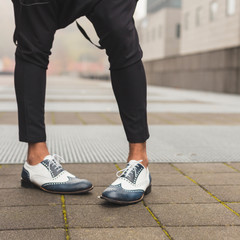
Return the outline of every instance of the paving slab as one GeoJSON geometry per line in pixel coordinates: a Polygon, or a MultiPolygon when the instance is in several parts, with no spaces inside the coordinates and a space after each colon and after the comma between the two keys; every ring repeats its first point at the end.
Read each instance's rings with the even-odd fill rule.
{"type": "Polygon", "coordinates": [[[208,203],[217,202],[217,201],[204,191],[204,190],[197,186],[153,186],[152,188],[152,192],[145,197],[144,199],[147,204],[152,204],[152,203],[156,204],[163,203],[208,203]]]}
{"type": "Polygon", "coordinates": [[[82,122],[86,124],[100,124],[102,125],[109,124],[109,121],[105,118],[104,118],[97,112],[81,112],[79,113],[78,114],[78,118],[81,119],[82,122]]]}
{"type": "Polygon", "coordinates": [[[102,200],[97,197],[102,194],[103,190],[107,187],[94,187],[94,189],[90,192],[85,194],[73,195],[65,195],[65,200],[67,205],[85,205],[102,204],[102,200]]]}
{"type": "Polygon", "coordinates": [[[240,185],[240,174],[238,173],[221,173],[203,174],[195,174],[189,173],[189,176],[202,185],[240,185]]]}
{"type": "Polygon", "coordinates": [[[196,185],[184,176],[179,173],[177,174],[163,174],[151,173],[152,181],[152,185],[159,186],[171,186],[176,185],[174,186],[189,185],[196,185]]]}
{"type": "Polygon", "coordinates": [[[108,118],[109,122],[109,123],[116,124],[120,124],[118,125],[122,124],[121,117],[120,119],[120,114],[118,113],[105,112],[103,113],[105,118],[108,118]]]}
{"type": "Polygon", "coordinates": [[[240,225],[240,218],[225,207],[219,203],[213,203],[209,204],[159,204],[161,205],[153,204],[149,204],[149,206],[152,210],[154,214],[158,217],[164,226],[215,226],[236,225],[240,225]]]}
{"type": "Polygon", "coordinates": [[[240,187],[239,185],[233,186],[206,186],[208,185],[204,186],[213,194],[217,197],[222,201],[231,202],[240,202],[240,187]]]}
{"type": "Polygon", "coordinates": [[[85,163],[81,164],[62,164],[65,169],[70,172],[74,174],[77,173],[105,173],[114,174],[117,170],[117,169],[113,163],[89,163],[85,163]]]}
{"type": "MultiPolygon", "coordinates": [[[[148,112],[148,121],[149,125],[161,125],[165,124],[176,125],[240,125],[240,114],[222,113],[172,113],[164,112],[160,113],[156,112],[148,112]]],[[[87,124],[85,125],[94,124],[116,124],[121,125],[122,123],[118,112],[104,112],[98,113],[94,112],[92,113],[84,112],[78,113],[73,111],[69,112],[54,112],[54,108],[53,111],[45,113],[45,124],[73,124],[78,125],[87,124]]],[[[17,114],[16,110],[11,112],[0,112],[0,124],[18,124],[17,114]]],[[[52,104],[64,101],[69,103],[73,102],[74,104],[78,102],[82,104],[91,102],[95,101],[90,99],[84,101],[75,99],[74,101],[70,101],[66,99],[54,100],[50,99],[45,101],[52,104]]],[[[191,103],[185,101],[181,102],[177,102],[148,101],[148,103],[170,104],[183,103],[191,103]]],[[[115,103],[114,99],[110,100],[106,99],[104,100],[97,100],[97,102],[108,102],[115,103]]],[[[7,103],[12,102],[7,100],[6,100],[7,103]]]]}
{"type": "Polygon", "coordinates": [[[47,193],[38,189],[32,189],[20,188],[18,189],[1,189],[0,200],[0,206],[14,206],[43,205],[53,205],[60,204],[61,202],[60,195],[47,193]]]}
{"type": "Polygon", "coordinates": [[[70,227],[93,228],[116,227],[114,228],[121,227],[158,227],[158,224],[156,222],[145,208],[141,202],[137,204],[128,206],[117,206],[105,203],[102,199],[102,205],[67,205],[68,222],[70,227]]]}
{"type": "Polygon", "coordinates": [[[49,206],[29,206],[7,207],[0,207],[0,230],[7,230],[28,229],[35,228],[33,229],[50,228],[62,228],[64,225],[63,216],[61,206],[57,205],[53,205],[49,206]]]}
{"type": "Polygon", "coordinates": [[[20,188],[21,186],[21,176],[19,175],[20,176],[12,175],[0,175],[0,189],[3,188],[20,188]]]}
{"type": "Polygon", "coordinates": [[[179,240],[231,240],[239,240],[240,232],[240,227],[238,226],[223,226],[225,227],[217,226],[210,226],[212,227],[204,226],[197,226],[195,227],[168,227],[167,229],[170,234],[174,239],[179,240]]]}
{"type": "Polygon", "coordinates": [[[0,171],[0,176],[5,175],[18,175],[20,177],[22,170],[23,164],[13,164],[15,165],[11,164],[3,164],[2,166],[1,164],[0,171]]]}
{"type": "Polygon", "coordinates": [[[21,240],[31,239],[34,240],[64,240],[66,239],[65,234],[65,230],[63,229],[35,229],[33,230],[16,230],[0,231],[0,239],[3,240],[16,240],[14,239],[21,240]]]}
{"type": "Polygon", "coordinates": [[[190,173],[232,173],[235,171],[222,163],[184,163],[175,163],[174,165],[185,173],[187,174],[190,173]]]}
{"type": "MultiPolygon", "coordinates": [[[[233,166],[235,168],[240,171],[240,162],[235,162],[237,163],[229,163],[229,165],[233,166]]],[[[239,158],[239,160],[240,160],[240,159],[239,158]]]]}
{"type": "Polygon", "coordinates": [[[51,119],[54,125],[55,124],[72,124],[81,125],[85,124],[81,121],[82,120],[78,118],[77,113],[73,112],[68,113],[64,112],[52,112],[52,119],[51,119]]]}
{"type": "MultiPolygon", "coordinates": [[[[0,123],[3,124],[14,124],[12,125],[18,124],[18,119],[17,112],[1,112],[0,115],[0,123]]],[[[14,100],[16,101],[15,98],[14,100]]]]}
{"type": "Polygon", "coordinates": [[[116,177],[115,173],[111,172],[109,173],[90,173],[92,174],[87,173],[83,173],[79,174],[79,178],[80,177],[83,179],[87,179],[92,182],[93,185],[96,186],[100,187],[103,186],[105,187],[110,185],[115,179],[116,181],[116,177]]]}
{"type": "Polygon", "coordinates": [[[227,205],[233,209],[235,211],[240,214],[240,203],[227,203],[227,205]]]}
{"type": "Polygon", "coordinates": [[[121,239],[130,240],[150,240],[148,239],[155,240],[169,240],[169,239],[163,232],[160,228],[161,227],[151,227],[145,228],[147,227],[138,228],[140,227],[137,227],[133,228],[92,228],[71,229],[70,233],[71,237],[72,240],[87,240],[106,239],[117,240],[121,239]]]}

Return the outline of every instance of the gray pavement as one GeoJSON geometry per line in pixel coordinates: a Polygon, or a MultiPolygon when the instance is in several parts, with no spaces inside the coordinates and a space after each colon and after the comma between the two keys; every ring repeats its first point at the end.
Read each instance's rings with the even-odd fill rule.
{"type": "Polygon", "coordinates": [[[151,163],[150,168],[153,179],[153,186],[152,193],[146,196],[144,201],[134,205],[126,206],[117,206],[106,203],[98,197],[106,186],[115,179],[115,173],[123,164],[118,165],[113,163],[97,164],[65,164],[64,168],[80,177],[86,177],[95,184],[94,190],[88,194],[78,195],[68,195],[64,196],[46,193],[37,189],[24,189],[20,187],[19,175],[22,165],[2,165],[0,171],[1,176],[0,187],[1,191],[0,200],[0,239],[69,239],[119,239],[123,237],[127,239],[182,239],[186,240],[199,239],[209,239],[213,240],[226,239],[239,239],[240,219],[240,181],[229,181],[229,179],[240,178],[240,164],[208,163],[181,164],[151,163]],[[210,174],[213,179],[221,179],[222,182],[200,181],[210,174]]]}
{"type": "Polygon", "coordinates": [[[17,116],[12,76],[0,78],[0,229],[0,239],[33,239],[39,240],[82,239],[86,240],[97,239],[118,239],[205,240],[239,240],[240,228],[240,158],[239,150],[240,137],[240,96],[154,87],[148,89],[149,120],[151,137],[148,142],[150,169],[153,180],[152,193],[145,197],[143,202],[128,206],[117,206],[106,203],[97,197],[115,178],[116,171],[125,167],[124,163],[127,153],[127,145],[109,82],[82,80],[73,76],[49,77],[46,106],[46,115],[48,142],[51,152],[63,155],[66,161],[64,167],[77,176],[91,180],[96,187],[91,193],[79,195],[58,195],[46,193],[36,189],[24,189],[20,187],[20,175],[22,164],[26,157],[26,144],[17,142],[17,116]]]}

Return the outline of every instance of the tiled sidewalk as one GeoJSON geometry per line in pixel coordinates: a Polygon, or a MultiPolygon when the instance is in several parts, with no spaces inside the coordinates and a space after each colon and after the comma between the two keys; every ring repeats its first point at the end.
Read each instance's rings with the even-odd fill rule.
{"type": "Polygon", "coordinates": [[[170,239],[181,240],[238,240],[240,232],[240,163],[199,163],[175,164],[153,163],[149,165],[153,180],[152,193],[145,197],[144,201],[130,206],[116,206],[105,202],[97,197],[115,178],[115,173],[119,168],[123,168],[125,164],[109,164],[65,164],[65,168],[81,178],[87,178],[93,182],[95,187],[91,193],[80,195],[68,195],[64,196],[46,193],[37,189],[24,189],[20,187],[20,179],[21,165],[2,165],[0,169],[0,240],[21,239],[48,239],[59,240],[64,239],[81,240],[110,239],[114,240],[125,239],[140,239],[153,240],[161,239],[166,240],[170,239]]]}

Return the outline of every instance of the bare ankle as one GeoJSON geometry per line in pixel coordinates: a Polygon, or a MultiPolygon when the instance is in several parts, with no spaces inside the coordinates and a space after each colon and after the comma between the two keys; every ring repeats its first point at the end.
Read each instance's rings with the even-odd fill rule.
{"type": "Polygon", "coordinates": [[[148,167],[148,159],[146,151],[146,142],[144,143],[130,143],[129,146],[129,152],[128,161],[133,160],[131,159],[138,160],[142,160],[142,165],[143,163],[144,167],[148,167]]]}
{"type": "Polygon", "coordinates": [[[27,162],[31,165],[35,165],[43,161],[44,157],[50,154],[48,150],[47,146],[45,142],[39,142],[37,143],[29,143],[28,145],[28,149],[27,162]]]}

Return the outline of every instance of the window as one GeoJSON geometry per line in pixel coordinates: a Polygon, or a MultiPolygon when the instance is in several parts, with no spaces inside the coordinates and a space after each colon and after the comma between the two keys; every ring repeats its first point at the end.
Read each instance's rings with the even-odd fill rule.
{"type": "Polygon", "coordinates": [[[218,10],[218,8],[219,6],[217,1],[212,1],[210,5],[210,21],[215,21],[217,16],[218,10]]]}
{"type": "Polygon", "coordinates": [[[227,7],[226,12],[228,16],[234,15],[236,10],[236,0],[227,0],[226,7],[227,7]]]}
{"type": "Polygon", "coordinates": [[[178,24],[176,26],[176,38],[180,38],[181,36],[181,26],[182,25],[178,24]]]}
{"type": "Polygon", "coordinates": [[[196,26],[200,26],[201,25],[202,13],[202,7],[198,7],[196,10],[196,26]]]}
{"type": "Polygon", "coordinates": [[[149,42],[150,38],[149,34],[149,30],[147,30],[146,33],[146,42],[149,42]]]}
{"type": "Polygon", "coordinates": [[[160,39],[162,35],[162,29],[161,25],[159,25],[158,30],[158,35],[160,39]]]}
{"type": "Polygon", "coordinates": [[[189,28],[189,13],[185,13],[184,18],[184,26],[185,30],[188,30],[189,28]]]}
{"type": "Polygon", "coordinates": [[[152,39],[154,42],[155,38],[155,28],[153,28],[152,31],[152,39]]]}

